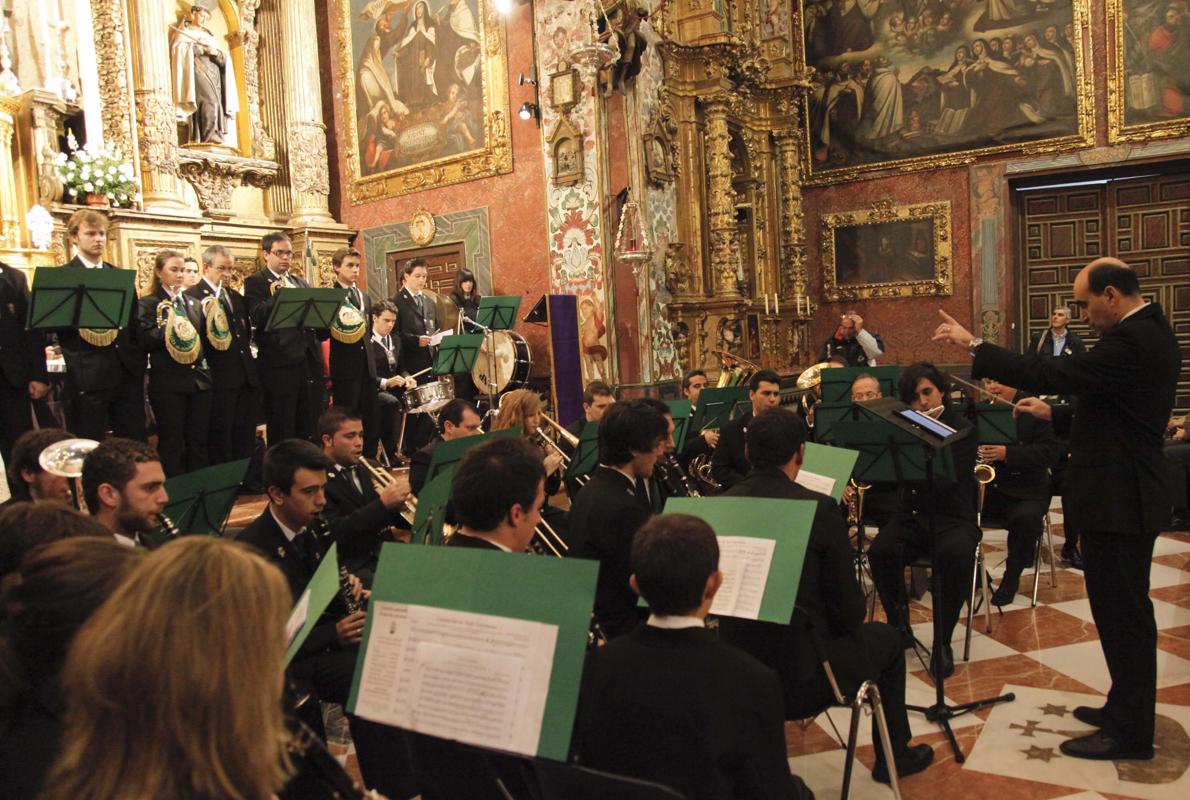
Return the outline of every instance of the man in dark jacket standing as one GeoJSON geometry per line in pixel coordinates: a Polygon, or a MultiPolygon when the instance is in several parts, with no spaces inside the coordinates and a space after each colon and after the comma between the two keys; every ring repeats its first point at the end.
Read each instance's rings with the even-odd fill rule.
{"type": "Polygon", "coordinates": [[[45,334],[39,330],[25,330],[30,294],[24,273],[0,261],[0,454],[7,462],[16,439],[23,433],[33,428],[30,401],[39,402],[49,391],[45,352],[45,334]]]}
{"type": "MultiPolygon", "coordinates": [[[[1090,263],[1074,279],[1073,296],[1082,318],[1101,334],[1097,346],[1083,354],[1053,359],[1016,354],[976,338],[945,313],[933,337],[969,349],[974,358],[972,373],[975,377],[991,377],[1032,392],[1075,395],[1079,403],[1071,429],[1066,513],[1081,531],[1087,592],[1112,682],[1105,707],[1075,708],[1075,717],[1100,729],[1095,733],[1063,742],[1060,749],[1068,756],[1103,760],[1152,759],[1156,700],[1156,625],[1149,593],[1149,575],[1156,534],[1168,518],[1169,504],[1162,460],[1162,438],[1173,404],[1180,363],[1178,343],[1160,306],[1144,301],[1136,274],[1117,258],[1101,258],[1090,263]]],[[[1048,405],[1027,399],[1018,410],[1046,412],[1048,405]]]]}

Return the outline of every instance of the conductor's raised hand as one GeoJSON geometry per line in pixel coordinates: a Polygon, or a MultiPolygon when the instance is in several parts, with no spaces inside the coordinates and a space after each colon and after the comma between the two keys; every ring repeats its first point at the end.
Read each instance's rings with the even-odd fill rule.
{"type": "Polygon", "coordinates": [[[1048,421],[1052,420],[1052,410],[1049,404],[1042,400],[1036,397],[1028,397],[1020,399],[1015,403],[1013,411],[1014,417],[1018,417],[1024,414],[1029,414],[1039,419],[1048,421]]]}
{"type": "Polygon", "coordinates": [[[945,341],[965,348],[969,347],[974,336],[952,317],[939,308],[939,314],[943,321],[937,327],[932,338],[935,341],[945,341]]]}

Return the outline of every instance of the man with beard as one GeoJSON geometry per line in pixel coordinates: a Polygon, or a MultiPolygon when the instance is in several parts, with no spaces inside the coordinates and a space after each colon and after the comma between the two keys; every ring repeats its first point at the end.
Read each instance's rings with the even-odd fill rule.
{"type": "Polygon", "coordinates": [[[155,449],[144,443],[112,436],[103,442],[84,458],[82,480],[84,499],[94,518],[121,544],[154,549],[168,540],[158,532],[161,514],[169,498],[164,485],[165,477],[160,458],[155,449]]]}

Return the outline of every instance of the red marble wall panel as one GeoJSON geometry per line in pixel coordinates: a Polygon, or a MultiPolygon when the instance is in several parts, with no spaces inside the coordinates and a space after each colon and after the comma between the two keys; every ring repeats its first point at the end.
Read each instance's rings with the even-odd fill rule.
{"type": "MultiPolygon", "coordinates": [[[[615,341],[618,357],[620,383],[636,383],[641,381],[641,372],[639,348],[638,295],[637,283],[628,265],[613,260],[612,299],[615,309],[615,341]]],[[[629,185],[630,179],[624,94],[617,93],[608,99],[606,109],[607,147],[609,163],[609,207],[606,215],[609,241],[614,249],[614,238],[619,225],[615,198],[629,185]]]]}
{"type": "MultiPolygon", "coordinates": [[[[548,289],[547,240],[542,132],[532,121],[521,121],[516,112],[525,101],[535,101],[532,85],[518,86],[517,75],[532,72],[531,19],[528,6],[517,6],[507,20],[509,94],[508,99],[514,168],[511,173],[361,204],[353,204],[346,189],[349,178],[344,153],[353,144],[342,140],[331,150],[338,177],[337,205],[331,205],[334,216],[357,231],[408,220],[421,207],[436,215],[478,207],[488,208],[491,242],[493,292],[502,295],[522,295],[521,317],[548,289]]],[[[548,370],[548,340],[544,327],[518,324],[516,330],[528,339],[533,350],[535,374],[548,370]]],[[[330,81],[333,90],[333,128],[345,136],[345,106],[336,70],[330,81]]],[[[337,48],[337,24],[322,28],[332,54],[337,48]]]]}

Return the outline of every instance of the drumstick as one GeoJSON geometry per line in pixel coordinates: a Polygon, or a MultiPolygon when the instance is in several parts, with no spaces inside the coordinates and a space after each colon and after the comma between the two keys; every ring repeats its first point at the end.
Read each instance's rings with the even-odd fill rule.
{"type": "Polygon", "coordinates": [[[424,374],[433,370],[432,366],[424,369],[415,373],[405,376],[408,378],[416,378],[422,374],[424,374]]]}
{"type": "Polygon", "coordinates": [[[1009,405],[1015,409],[1019,403],[1006,400],[993,394],[983,387],[953,375],[948,376],[956,382],[983,393],[987,395],[993,403],[998,401],[1009,405]]]}

